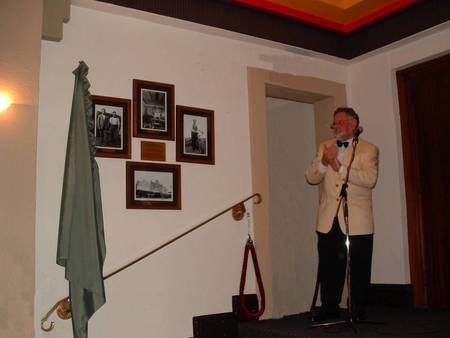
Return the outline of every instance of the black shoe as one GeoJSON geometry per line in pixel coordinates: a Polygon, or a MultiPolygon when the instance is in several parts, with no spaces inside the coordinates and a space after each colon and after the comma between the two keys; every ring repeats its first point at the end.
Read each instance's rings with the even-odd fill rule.
{"type": "Polygon", "coordinates": [[[367,318],[366,313],[364,312],[359,312],[355,314],[351,314],[353,315],[351,317],[353,322],[357,322],[366,320],[367,318]]]}
{"type": "Polygon", "coordinates": [[[318,323],[319,322],[323,322],[335,320],[340,318],[340,316],[339,312],[331,312],[321,311],[315,315],[312,316],[312,322],[318,323]]]}

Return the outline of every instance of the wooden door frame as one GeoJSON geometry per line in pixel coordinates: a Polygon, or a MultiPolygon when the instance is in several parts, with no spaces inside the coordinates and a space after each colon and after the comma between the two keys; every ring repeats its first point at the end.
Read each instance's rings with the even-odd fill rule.
{"type": "Polygon", "coordinates": [[[412,90],[410,82],[410,76],[440,62],[445,58],[449,58],[450,54],[436,58],[396,72],[401,125],[404,171],[406,202],[410,271],[414,302],[414,307],[428,307],[427,286],[425,275],[426,271],[426,266],[424,242],[424,226],[422,204],[422,194],[420,187],[417,183],[420,179],[420,173],[418,153],[417,130],[416,120],[413,118],[415,110],[413,102],[410,98],[412,90]]]}
{"type": "MultiPolygon", "coordinates": [[[[258,68],[248,67],[247,71],[249,103],[249,119],[252,180],[252,191],[262,194],[262,202],[253,210],[254,235],[265,292],[266,300],[266,310],[262,319],[272,318],[273,309],[272,294],[272,266],[269,239],[269,208],[270,204],[269,185],[267,126],[266,97],[269,91],[273,97],[314,104],[315,120],[315,126],[322,126],[328,122],[332,111],[337,107],[346,105],[346,89],[345,84],[306,76],[287,74],[258,68]]],[[[330,131],[326,130],[328,134],[324,134],[320,127],[316,131],[316,144],[331,136],[330,131]]]]}

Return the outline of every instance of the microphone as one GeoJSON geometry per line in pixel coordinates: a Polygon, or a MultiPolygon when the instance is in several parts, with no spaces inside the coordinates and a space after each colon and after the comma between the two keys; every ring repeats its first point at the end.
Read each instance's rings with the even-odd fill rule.
{"type": "Polygon", "coordinates": [[[360,126],[355,130],[354,134],[353,141],[354,146],[356,146],[357,143],[358,145],[359,139],[359,135],[363,132],[363,128],[364,127],[360,126]]]}

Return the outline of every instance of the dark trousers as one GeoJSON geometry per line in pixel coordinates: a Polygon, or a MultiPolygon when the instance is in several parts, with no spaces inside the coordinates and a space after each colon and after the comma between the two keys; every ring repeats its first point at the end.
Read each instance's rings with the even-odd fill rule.
{"type": "MultiPolygon", "coordinates": [[[[345,279],[346,278],[347,250],[345,243],[346,237],[340,229],[338,219],[334,220],[332,229],[326,234],[318,233],[319,272],[320,290],[322,309],[327,312],[332,313],[338,312],[345,279]]],[[[358,235],[350,236],[350,279],[352,306],[352,314],[360,316],[364,314],[367,304],[367,296],[371,278],[371,268],[373,245],[373,234],[368,235],[358,235]]]]}

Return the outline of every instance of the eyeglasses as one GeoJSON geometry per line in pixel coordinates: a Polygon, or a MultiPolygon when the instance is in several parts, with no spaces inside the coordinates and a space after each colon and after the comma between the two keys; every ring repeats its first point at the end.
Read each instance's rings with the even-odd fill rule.
{"type": "Polygon", "coordinates": [[[351,120],[353,120],[353,118],[348,118],[350,119],[341,120],[332,122],[330,125],[330,128],[335,128],[336,126],[340,126],[340,127],[344,125],[346,121],[347,122],[351,120]]]}

